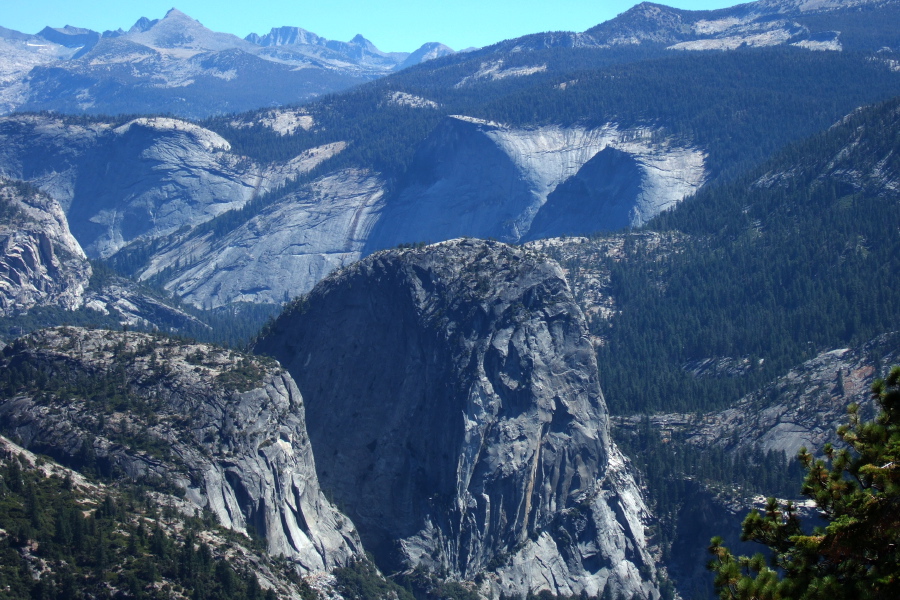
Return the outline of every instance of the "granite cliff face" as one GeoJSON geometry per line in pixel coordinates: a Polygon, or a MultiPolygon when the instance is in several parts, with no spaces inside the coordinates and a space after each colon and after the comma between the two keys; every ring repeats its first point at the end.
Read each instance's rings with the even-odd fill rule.
{"type": "Polygon", "coordinates": [[[600,594],[605,589],[646,598],[658,596],[643,530],[646,509],[625,460],[609,439],[607,413],[585,324],[558,265],[540,255],[494,242],[454,240],[423,248],[380,252],[331,275],[284,313],[257,344],[255,350],[277,356],[302,386],[321,481],[359,526],[362,540],[383,566],[392,569],[420,566],[467,580],[483,574],[482,592],[518,595],[546,590],[556,594],[600,594]]]}
{"type": "MultiPolygon", "coordinates": [[[[35,307],[50,307],[67,311],[86,309],[103,315],[101,319],[111,327],[119,325],[177,332],[208,328],[194,316],[188,314],[164,295],[151,291],[130,280],[107,273],[93,278],[94,270],[81,247],[69,230],[67,220],[60,204],[46,194],[23,182],[0,178],[0,317],[16,317],[26,314],[35,307]]],[[[25,332],[17,325],[13,325],[2,336],[8,339],[25,332]]]]}
{"type": "Polygon", "coordinates": [[[371,229],[384,205],[385,182],[374,173],[356,169],[348,169],[331,173],[315,180],[303,189],[280,198],[260,213],[225,235],[216,236],[209,232],[174,236],[158,248],[149,265],[137,274],[143,280],[166,270],[166,288],[187,302],[209,309],[235,302],[279,304],[308,291],[332,270],[349,264],[359,259],[371,229]]]}
{"type": "MultiPolygon", "coordinates": [[[[28,181],[56,199],[65,210],[72,232],[90,257],[108,258],[121,251],[140,257],[130,271],[141,280],[157,276],[168,290],[198,307],[213,308],[235,302],[280,303],[308,290],[326,274],[377,249],[420,241],[436,241],[466,235],[511,241],[637,225],[695,192],[705,181],[704,152],[676,145],[648,129],[621,130],[614,125],[589,130],[576,127],[511,128],[466,117],[449,117],[421,146],[409,177],[389,191],[385,175],[361,168],[327,171],[326,161],[348,147],[341,141],[307,149],[288,162],[259,164],[234,152],[229,142],[208,129],[178,119],[158,118],[80,123],[52,116],[25,115],[0,118],[0,174],[28,181]],[[224,213],[241,209],[253,200],[272,193],[266,207],[225,231],[197,227],[224,213]],[[288,193],[277,192],[282,186],[321,165],[325,168],[315,180],[288,193]]],[[[238,128],[263,126],[283,135],[316,127],[314,115],[298,110],[270,110],[254,119],[236,119],[230,124],[238,128]]]]}
{"type": "Polygon", "coordinates": [[[186,344],[142,334],[57,327],[21,338],[5,349],[0,360],[4,373],[0,415],[3,433],[20,439],[26,447],[110,475],[165,484],[181,491],[192,506],[212,511],[223,525],[242,533],[251,528],[265,538],[269,553],[288,557],[300,571],[324,570],[343,565],[362,552],[353,524],[328,502],[319,488],[311,449],[305,427],[303,401],[291,377],[275,363],[200,344],[186,344]]]}
{"type": "Polygon", "coordinates": [[[188,122],[169,118],[140,118],[121,124],[101,121],[85,125],[75,124],[54,116],[26,115],[0,119],[0,174],[32,183],[58,201],[66,212],[72,231],[90,257],[107,257],[138,237],[150,239],[205,222],[224,212],[242,207],[246,202],[281,186],[341,151],[345,146],[339,142],[307,150],[288,162],[260,165],[231,151],[231,145],[218,134],[188,122]]]}
{"type": "MultiPolygon", "coordinates": [[[[824,352],[792,369],[785,375],[743,398],[732,407],[720,412],[707,414],[698,419],[695,415],[669,414],[652,416],[651,421],[659,428],[682,433],[688,442],[700,445],[717,445],[732,451],[749,451],[755,446],[764,451],[783,451],[789,458],[795,456],[802,446],[818,454],[826,443],[840,444],[836,431],[839,426],[848,422],[847,407],[851,404],[859,405],[861,419],[873,419],[877,411],[877,405],[871,395],[871,384],[877,378],[886,376],[886,369],[900,361],[900,334],[890,332],[856,348],[842,348],[824,352]]],[[[635,424],[639,418],[625,418],[622,424],[635,424]]]]}
{"type": "MultiPolygon", "coordinates": [[[[162,531],[168,541],[181,550],[190,538],[202,541],[215,564],[228,564],[238,573],[252,573],[263,590],[272,590],[277,598],[285,600],[303,600],[309,597],[297,583],[298,574],[291,564],[278,557],[268,555],[250,539],[228,534],[215,526],[203,528],[198,536],[196,507],[176,494],[145,490],[147,504],[133,502],[135,489],[120,481],[100,481],[48,459],[47,455],[37,455],[0,435],[0,468],[5,469],[13,459],[20,463],[22,474],[36,484],[36,488],[49,505],[58,507],[61,499],[53,490],[62,482],[69,482],[70,505],[77,505],[84,515],[94,513],[110,500],[118,510],[114,530],[119,535],[131,533],[133,524],[142,523],[147,529],[162,531]]],[[[107,554],[106,566],[96,570],[100,577],[91,578],[89,565],[78,564],[81,575],[75,582],[74,597],[104,596],[111,594],[125,595],[121,581],[116,579],[123,567],[147,556],[139,550],[118,543],[122,537],[111,543],[103,539],[112,550],[107,554]]],[[[47,578],[72,564],[68,561],[48,560],[38,540],[31,539],[17,546],[27,548],[18,554],[29,572],[47,578]]],[[[194,588],[204,577],[181,578],[177,570],[145,571],[144,581],[164,593],[182,587],[183,596],[194,595],[184,585],[194,588]]],[[[330,575],[319,571],[302,576],[306,582],[321,589],[317,582],[330,579],[330,575]]],[[[16,503],[16,494],[6,488],[4,500],[8,505],[16,503]]],[[[0,537],[6,545],[9,539],[5,530],[0,537]]],[[[91,550],[96,552],[97,546],[89,544],[91,550]]],[[[22,593],[29,596],[27,587],[22,593]]],[[[29,579],[36,584],[41,580],[29,579]]]]}
{"type": "Polygon", "coordinates": [[[68,309],[76,308],[82,304],[91,274],[91,267],[81,247],[69,231],[66,219],[60,206],[53,199],[29,186],[0,178],[0,316],[6,316],[25,311],[34,306],[52,304],[68,309]]]}
{"type": "Polygon", "coordinates": [[[568,234],[576,234],[640,225],[695,192],[706,180],[705,153],[697,148],[681,147],[668,140],[659,141],[650,129],[621,129],[612,123],[597,129],[552,126],[529,128],[517,128],[457,115],[449,118],[421,145],[405,186],[387,207],[367,248],[376,249],[414,241],[439,241],[462,235],[498,239],[509,242],[568,234]]]}

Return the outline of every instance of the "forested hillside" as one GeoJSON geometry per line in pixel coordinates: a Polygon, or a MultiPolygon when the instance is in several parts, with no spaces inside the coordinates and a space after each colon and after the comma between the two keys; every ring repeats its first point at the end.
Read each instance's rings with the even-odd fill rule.
{"type": "Polygon", "coordinates": [[[377,169],[395,178],[402,175],[417,144],[445,114],[462,114],[520,126],[552,124],[597,126],[611,121],[626,126],[660,127],[709,151],[711,173],[734,172],[792,141],[819,131],[856,107],[893,96],[900,90],[900,75],[865,53],[813,53],[795,48],[746,49],[725,53],[647,53],[647,59],[618,64],[603,49],[554,49],[510,55],[513,60],[538,65],[556,59],[561,63],[536,74],[492,80],[478,80],[471,85],[456,86],[465,73],[453,64],[454,57],[439,59],[338,95],[329,96],[306,107],[317,125],[286,137],[263,127],[235,128],[227,117],[202,122],[228,139],[238,152],[263,160],[287,160],[306,148],[341,140],[353,140],[353,146],[328,167],[347,165],[377,169]],[[390,93],[399,91],[436,102],[438,108],[401,106],[389,102],[390,93]]]}
{"type": "MultiPolygon", "coordinates": [[[[462,72],[452,56],[437,60],[338,95],[330,96],[305,107],[314,125],[285,136],[265,126],[238,126],[233,118],[214,118],[201,124],[227,138],[235,152],[261,162],[286,161],[307,149],[344,141],[347,148],[289,186],[261,196],[241,211],[226,214],[203,227],[218,239],[239,228],[270,205],[318,177],[347,167],[374,170],[385,179],[387,205],[421,175],[411,166],[424,141],[448,115],[461,114],[528,128],[541,125],[598,127],[611,122],[620,127],[648,128],[659,138],[705,151],[709,181],[733,178],[788,144],[825,128],[855,108],[900,93],[900,73],[862,53],[813,53],[797,48],[746,49],[725,53],[675,53],[626,64],[611,64],[610,50],[553,48],[520,54],[531,61],[557,58],[560,64],[544,72],[458,86],[462,72]],[[392,100],[399,91],[424,102],[411,105],[392,100]]],[[[128,273],[137,273],[153,251],[140,242],[113,260],[128,273]]],[[[255,122],[265,113],[243,115],[238,122],[255,122]]],[[[513,52],[510,61],[526,60],[513,52]]]]}
{"type": "Polygon", "coordinates": [[[900,270],[900,196],[898,192],[898,133],[900,129],[900,98],[859,111],[822,134],[788,148],[764,166],[728,184],[707,188],[669,213],[661,214],[647,229],[685,234],[685,240],[674,253],[669,248],[644,244],[639,236],[626,243],[624,259],[609,259],[610,291],[620,311],[602,333],[609,341],[597,350],[604,384],[613,411],[621,413],[664,411],[704,411],[724,406],[820,351],[861,343],[896,327],[900,319],[900,295],[891,282],[900,270]],[[705,358],[727,358],[748,366],[737,373],[696,376],[686,366],[705,358]]]}
{"type": "MultiPolygon", "coordinates": [[[[252,551],[260,551],[259,543],[219,528],[209,514],[192,518],[179,511],[180,498],[160,493],[145,485],[113,486],[91,479],[35,456],[0,438],[0,595],[3,599],[108,597],[147,598],[196,597],[224,599],[274,599],[292,584],[289,571],[278,565],[279,588],[263,590],[247,556],[252,551]]],[[[272,575],[271,564],[254,566],[272,575]]],[[[307,585],[308,598],[316,597],[307,585]]]]}

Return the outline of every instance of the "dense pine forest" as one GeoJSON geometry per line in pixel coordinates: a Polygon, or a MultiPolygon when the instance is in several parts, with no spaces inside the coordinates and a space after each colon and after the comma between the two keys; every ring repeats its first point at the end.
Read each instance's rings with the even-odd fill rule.
{"type": "MultiPolygon", "coordinates": [[[[203,534],[216,527],[209,517],[186,518],[170,505],[158,506],[158,499],[145,487],[137,486],[105,492],[96,484],[83,483],[76,485],[70,475],[46,474],[41,468],[42,458],[36,465],[5,449],[0,459],[0,575],[0,598],[7,599],[145,598],[169,598],[176,596],[213,600],[238,599],[275,599],[275,590],[263,591],[254,574],[227,561],[218,549],[215,555],[203,534]]],[[[235,534],[220,528],[217,535],[231,537],[235,534]]]]}
{"type": "Polygon", "coordinates": [[[598,352],[604,384],[613,412],[670,411],[704,411],[722,408],[818,352],[863,343],[900,323],[900,295],[889,283],[900,269],[900,210],[891,173],[897,173],[898,99],[858,113],[824,133],[789,148],[763,166],[729,184],[713,186],[653,221],[647,230],[688,234],[676,252],[644,246],[638,237],[625,247],[627,259],[610,261],[611,293],[622,310],[601,333],[610,339],[598,352]],[[683,368],[688,362],[711,357],[750,358],[751,370],[741,377],[696,378],[683,368]]]}

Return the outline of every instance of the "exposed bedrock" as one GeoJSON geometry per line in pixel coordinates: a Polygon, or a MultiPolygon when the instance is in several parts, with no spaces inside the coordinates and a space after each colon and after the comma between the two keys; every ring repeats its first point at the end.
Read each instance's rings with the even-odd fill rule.
{"type": "Polygon", "coordinates": [[[67,328],[46,329],[18,339],[0,353],[0,368],[25,382],[17,394],[0,396],[0,431],[21,440],[23,445],[81,468],[95,469],[108,476],[180,488],[187,502],[212,512],[223,526],[242,532],[254,531],[265,539],[268,552],[290,559],[301,572],[326,570],[345,565],[363,553],[354,525],[327,500],[318,485],[313,456],[305,426],[303,401],[293,380],[277,363],[202,344],[190,344],[139,333],[67,328]],[[116,396],[97,392],[116,388],[116,396]],[[36,388],[27,381],[42,381],[36,388]]]}
{"type": "Polygon", "coordinates": [[[26,311],[34,306],[53,305],[72,310],[82,305],[92,270],[86,256],[69,230],[66,219],[59,204],[49,197],[26,185],[0,177],[0,316],[9,316],[26,311]]]}
{"type": "Polygon", "coordinates": [[[468,580],[485,573],[483,586],[495,593],[522,595],[546,589],[556,594],[601,594],[606,585],[629,596],[656,597],[653,563],[648,554],[642,528],[647,512],[627,464],[609,438],[607,412],[583,315],[573,300],[559,265],[541,255],[495,242],[454,240],[422,248],[379,252],[326,278],[281,316],[258,343],[255,350],[275,355],[297,380],[306,401],[309,429],[321,482],[358,526],[365,546],[387,570],[417,566],[468,580]]]}
{"type": "Polygon", "coordinates": [[[73,234],[89,256],[107,258],[136,238],[151,239],[203,223],[225,212],[243,207],[247,202],[282,186],[344,149],[345,143],[337,142],[306,150],[290,161],[261,165],[233,152],[230,143],[214,132],[186,121],[162,117],[138,118],[117,126],[115,122],[94,122],[83,125],[71,123],[52,115],[17,115],[0,119],[0,175],[27,181],[57,200],[65,212],[73,234]]]}
{"type": "Polygon", "coordinates": [[[419,148],[408,177],[395,198],[388,203],[367,247],[370,251],[416,241],[436,242],[459,236],[494,238],[508,242],[637,226],[694,193],[706,181],[705,154],[701,149],[685,146],[651,128],[621,128],[613,123],[595,128],[552,126],[518,128],[463,116],[448,117],[419,148]]]}

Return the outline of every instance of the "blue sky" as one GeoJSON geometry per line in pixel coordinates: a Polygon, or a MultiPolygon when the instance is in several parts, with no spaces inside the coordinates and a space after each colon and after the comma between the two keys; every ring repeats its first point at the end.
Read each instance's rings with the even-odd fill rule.
{"type": "MultiPolygon", "coordinates": [[[[68,24],[98,30],[129,28],[139,17],[160,18],[173,6],[214,30],[231,33],[243,37],[252,32],[262,34],[277,26],[298,26],[330,39],[349,40],[359,32],[385,51],[411,51],[427,41],[438,41],[457,49],[485,46],[498,41],[536,32],[558,30],[582,31],[619,14],[638,2],[634,0],[384,0],[377,1],[343,0],[183,0],[0,0],[0,26],[28,33],[35,33],[45,26],[60,27],[68,24]]],[[[679,8],[695,10],[720,8],[740,3],[734,0],[673,0],[665,3],[679,8]]]]}

